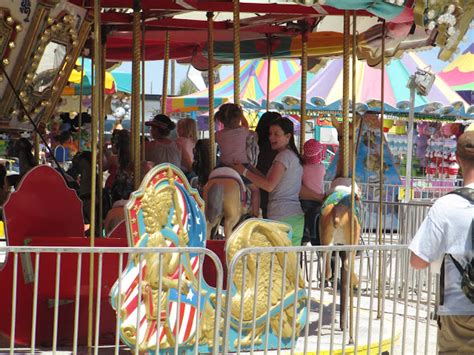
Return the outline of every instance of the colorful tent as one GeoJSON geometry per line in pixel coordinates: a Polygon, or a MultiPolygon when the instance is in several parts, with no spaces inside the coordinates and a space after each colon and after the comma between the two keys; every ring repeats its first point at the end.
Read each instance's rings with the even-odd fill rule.
{"type": "MultiPolygon", "coordinates": [[[[263,60],[249,60],[242,63],[240,74],[240,85],[241,91],[240,96],[243,107],[260,110],[262,100],[266,97],[268,62],[263,60]]],[[[208,89],[185,96],[167,98],[167,110],[170,112],[176,112],[205,111],[209,109],[208,93],[208,89]]],[[[270,76],[270,91],[274,90],[301,69],[298,60],[279,61],[272,61],[270,67],[271,71],[270,76]]],[[[233,99],[234,87],[233,74],[216,84],[214,89],[215,103],[216,107],[233,99]]]]}
{"type": "MultiPolygon", "coordinates": [[[[414,74],[417,68],[426,68],[427,66],[416,53],[408,52],[400,59],[393,59],[386,65],[384,91],[385,112],[397,115],[407,115],[409,110],[410,90],[406,87],[409,77],[414,74]]],[[[308,74],[307,97],[310,102],[307,107],[311,109],[325,111],[342,111],[342,105],[343,59],[339,58],[328,62],[327,66],[314,74],[308,74]]],[[[421,116],[469,116],[466,112],[468,104],[438,76],[431,90],[427,96],[415,95],[415,112],[421,116]]],[[[380,111],[381,86],[380,88],[381,70],[370,67],[363,61],[358,61],[356,71],[356,100],[359,110],[366,110],[376,112],[380,111]]],[[[300,70],[291,76],[271,93],[274,106],[284,110],[298,110],[300,106],[301,79],[300,70]]]]}
{"type": "Polygon", "coordinates": [[[443,69],[438,75],[441,78],[454,90],[468,102],[474,105],[474,43],[472,43],[461,55],[443,69]]]}

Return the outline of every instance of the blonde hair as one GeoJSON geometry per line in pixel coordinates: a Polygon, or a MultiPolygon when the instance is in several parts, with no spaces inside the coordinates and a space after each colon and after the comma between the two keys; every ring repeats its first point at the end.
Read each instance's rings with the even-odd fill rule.
{"type": "Polygon", "coordinates": [[[196,122],[194,119],[190,118],[185,118],[180,120],[179,120],[177,124],[177,128],[178,134],[180,137],[191,138],[193,142],[197,142],[197,127],[196,122]],[[182,134],[182,136],[180,132],[184,133],[182,134]]]}

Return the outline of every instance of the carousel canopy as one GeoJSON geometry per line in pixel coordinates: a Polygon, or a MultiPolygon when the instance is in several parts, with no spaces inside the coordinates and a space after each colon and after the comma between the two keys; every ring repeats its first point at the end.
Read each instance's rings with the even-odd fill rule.
{"type": "MultiPolygon", "coordinates": [[[[309,54],[315,56],[338,56],[342,54],[342,16],[346,10],[357,13],[358,57],[368,61],[369,65],[377,65],[380,61],[381,24],[376,22],[380,19],[387,21],[386,56],[394,56],[397,51],[435,45],[441,47],[440,56],[448,58],[464,35],[474,14],[474,6],[470,0],[460,0],[454,4],[446,0],[439,0],[435,3],[421,0],[408,1],[398,0],[329,0],[322,1],[310,0],[268,2],[261,0],[241,0],[240,5],[240,40],[242,44],[242,54],[244,59],[264,57],[268,55],[275,57],[299,56],[301,52],[298,48],[302,32],[309,34],[309,54]],[[317,33],[325,31],[329,32],[323,42],[317,33]],[[449,20],[449,27],[444,24],[444,20],[449,20]]],[[[164,58],[165,33],[170,33],[170,58],[193,64],[198,69],[207,69],[207,52],[208,28],[206,13],[214,13],[215,64],[232,61],[233,26],[232,19],[233,1],[229,0],[210,1],[206,0],[143,0],[138,2],[145,31],[143,52],[146,60],[158,60],[164,58]]],[[[133,52],[133,0],[103,0],[101,19],[103,30],[107,32],[106,53],[108,60],[131,60],[133,52]]],[[[93,0],[69,0],[78,5],[85,7],[92,12],[93,0]]]]}
{"type": "Polygon", "coordinates": [[[441,78],[454,90],[460,94],[465,100],[471,104],[474,104],[474,43],[472,43],[461,55],[443,69],[438,75],[441,78]]]}

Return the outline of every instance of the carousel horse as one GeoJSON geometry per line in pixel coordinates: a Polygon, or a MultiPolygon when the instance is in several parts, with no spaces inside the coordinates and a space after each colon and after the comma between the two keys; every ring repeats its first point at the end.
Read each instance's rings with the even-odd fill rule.
{"type": "Polygon", "coordinates": [[[227,239],[235,227],[250,210],[250,200],[249,191],[245,186],[240,176],[233,168],[223,167],[212,171],[206,184],[203,189],[203,198],[205,202],[205,212],[207,227],[207,239],[211,239],[222,220],[224,221],[224,234],[227,239]]]}
{"type": "Polygon", "coordinates": [[[239,174],[231,168],[225,167],[214,169],[212,172],[210,168],[209,149],[209,139],[198,140],[195,147],[194,154],[195,159],[193,167],[198,177],[199,184],[205,204],[205,212],[207,227],[207,240],[211,239],[215,235],[217,228],[223,220],[224,226],[224,234],[227,239],[235,227],[250,211],[250,193],[244,184],[239,174]]]}
{"type": "MultiPolygon", "coordinates": [[[[344,151],[345,142],[342,139],[339,143],[339,158],[337,162],[336,175],[336,179],[332,182],[330,190],[321,208],[319,223],[319,232],[320,240],[322,245],[358,245],[361,233],[360,200],[356,186],[355,214],[352,216],[351,203],[351,178],[341,178],[343,163],[343,157],[340,156],[344,151]],[[351,240],[351,220],[354,220],[354,234],[351,240]]],[[[326,281],[332,277],[331,258],[326,258],[326,281]]],[[[333,125],[337,130],[340,138],[342,135],[342,124],[333,119],[333,125]]],[[[352,276],[352,287],[358,286],[358,277],[353,273],[352,276]]],[[[348,271],[348,258],[341,253],[344,263],[344,268],[348,271]]],[[[355,120],[356,127],[360,127],[360,119],[355,120]]],[[[353,139],[350,135],[349,145],[352,146],[353,139]]],[[[352,122],[349,130],[352,134],[352,122]]]]}

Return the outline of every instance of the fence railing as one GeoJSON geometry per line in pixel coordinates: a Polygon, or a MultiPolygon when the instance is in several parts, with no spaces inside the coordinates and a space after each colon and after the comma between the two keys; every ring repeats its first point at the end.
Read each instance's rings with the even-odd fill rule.
{"type": "MultiPolygon", "coordinates": [[[[463,181],[460,179],[433,179],[429,180],[425,179],[414,178],[412,181],[412,201],[432,201],[446,194],[455,189],[463,186],[463,181]]],[[[404,184],[400,185],[388,184],[384,184],[383,201],[390,202],[396,202],[400,201],[405,188],[404,184]]],[[[359,188],[362,200],[378,200],[380,187],[378,183],[358,183],[359,188]]],[[[324,186],[325,192],[329,190],[331,183],[330,181],[324,181],[324,186]]]]}
{"type": "Polygon", "coordinates": [[[428,270],[414,271],[409,266],[409,250],[405,244],[317,247],[278,247],[242,249],[227,264],[227,291],[222,290],[224,268],[217,256],[209,250],[196,248],[82,248],[0,247],[0,254],[8,253],[1,275],[2,293],[0,328],[3,338],[0,351],[14,353],[21,351],[70,351],[75,354],[89,348],[96,354],[106,350],[118,354],[126,345],[136,352],[168,349],[169,353],[221,353],[287,349],[293,353],[307,353],[360,351],[411,354],[419,353],[430,354],[436,350],[436,315],[438,278],[428,270]],[[354,264],[352,307],[349,296],[341,303],[341,284],[351,289],[348,278],[340,282],[342,255],[347,255],[347,267],[354,264]],[[217,277],[216,289],[206,285],[203,265],[207,257],[217,277]],[[89,293],[92,289],[95,310],[91,320],[88,311],[89,293]],[[94,278],[89,281],[90,261],[94,260],[94,278]],[[343,302],[348,311],[341,317],[343,302]],[[191,259],[192,270],[186,270],[191,259]],[[134,269],[126,267],[132,265],[140,266],[134,269]],[[330,278],[329,267],[335,275],[330,278]],[[29,259],[31,268],[25,267],[29,259]]]}

